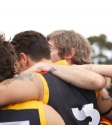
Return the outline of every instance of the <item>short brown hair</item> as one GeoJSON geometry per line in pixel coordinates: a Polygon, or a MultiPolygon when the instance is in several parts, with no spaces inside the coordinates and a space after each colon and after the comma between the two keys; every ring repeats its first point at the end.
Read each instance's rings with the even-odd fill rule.
{"type": "Polygon", "coordinates": [[[76,52],[73,58],[72,59],[73,64],[79,64],[77,65],[84,64],[88,64],[92,62],[90,61],[92,61],[90,56],[91,52],[91,46],[89,41],[80,34],[75,32],[76,31],[70,30],[58,30],[51,33],[52,34],[47,35],[47,40],[50,41],[48,40],[53,40],[56,47],[58,48],[59,52],[60,53],[58,53],[61,58],[63,59],[64,56],[70,54],[70,51],[71,47],[75,48],[76,52]]]}
{"type": "Polygon", "coordinates": [[[20,59],[20,53],[22,52],[29,56],[33,61],[37,62],[44,58],[46,59],[50,59],[50,49],[47,41],[45,36],[40,33],[36,31],[30,30],[26,31],[23,31],[15,35],[11,42],[11,43],[14,47],[19,61],[20,59]]]}

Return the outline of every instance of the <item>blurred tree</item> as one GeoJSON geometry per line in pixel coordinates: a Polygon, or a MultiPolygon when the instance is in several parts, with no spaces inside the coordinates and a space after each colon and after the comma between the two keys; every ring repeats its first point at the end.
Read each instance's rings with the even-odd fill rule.
{"type": "Polygon", "coordinates": [[[90,42],[92,46],[92,52],[91,56],[93,60],[93,63],[98,64],[112,64],[112,42],[107,41],[107,39],[106,35],[102,34],[98,36],[92,36],[87,39],[90,41],[90,42]]]}
{"type": "MultiPolygon", "coordinates": [[[[88,38],[88,39],[90,42],[92,46],[92,51],[91,55],[93,62],[93,63],[102,64],[112,64],[112,42],[107,41],[107,37],[103,34],[99,35],[101,36],[93,36],[88,38]]],[[[110,83],[111,82],[107,89],[109,93],[109,94],[112,98],[112,77],[111,79],[110,83]]]]}

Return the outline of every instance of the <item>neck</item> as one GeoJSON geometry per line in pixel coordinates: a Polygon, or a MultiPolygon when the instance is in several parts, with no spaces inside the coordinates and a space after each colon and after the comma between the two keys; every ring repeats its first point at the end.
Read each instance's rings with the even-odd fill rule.
{"type": "Polygon", "coordinates": [[[52,63],[51,60],[43,59],[37,62],[31,61],[30,62],[29,68],[30,67],[36,64],[36,63],[43,62],[48,63],[52,63]]]}
{"type": "Polygon", "coordinates": [[[66,60],[69,65],[73,65],[72,61],[71,60],[67,60],[66,58],[66,60]]]}

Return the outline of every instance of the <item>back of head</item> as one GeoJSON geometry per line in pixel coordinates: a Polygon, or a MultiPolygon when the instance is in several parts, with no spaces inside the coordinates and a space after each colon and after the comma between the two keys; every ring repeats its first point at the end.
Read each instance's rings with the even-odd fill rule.
{"type": "Polygon", "coordinates": [[[21,32],[15,35],[11,42],[11,43],[15,48],[16,53],[19,61],[20,59],[20,54],[21,52],[24,53],[29,56],[32,60],[32,61],[36,61],[37,62],[44,58],[46,59],[50,59],[50,51],[48,43],[46,40],[46,39],[41,33],[34,31],[31,30],[27,31],[21,32]]]}
{"type": "Polygon", "coordinates": [[[47,38],[48,42],[49,40],[53,40],[56,47],[58,48],[59,52],[60,53],[58,53],[61,58],[63,59],[66,54],[66,56],[68,55],[72,52],[70,51],[72,47],[74,48],[76,52],[75,53],[75,54],[72,59],[72,63],[75,64],[79,64],[77,65],[83,64],[87,64],[91,63],[91,56],[90,58],[91,50],[91,46],[88,40],[85,38],[80,34],[75,32],[76,31],[70,30],[59,30],[55,31],[48,35],[47,38]]]}
{"type": "Polygon", "coordinates": [[[13,46],[8,42],[10,41],[5,41],[5,38],[3,34],[0,34],[0,82],[8,78],[12,78],[14,75],[14,65],[16,58],[15,50],[13,46]]]}

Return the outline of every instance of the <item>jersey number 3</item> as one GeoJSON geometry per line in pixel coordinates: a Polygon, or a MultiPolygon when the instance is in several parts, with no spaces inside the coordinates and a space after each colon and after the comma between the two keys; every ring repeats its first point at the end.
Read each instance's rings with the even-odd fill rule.
{"type": "Polygon", "coordinates": [[[99,112],[95,109],[93,108],[93,104],[87,104],[83,106],[81,110],[80,110],[77,108],[72,108],[72,111],[74,115],[77,120],[82,121],[87,117],[91,117],[92,119],[91,123],[90,121],[89,124],[90,125],[98,125],[100,120],[100,116],[99,112]]]}

